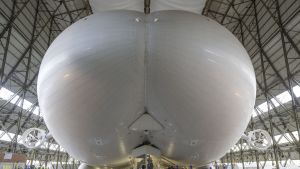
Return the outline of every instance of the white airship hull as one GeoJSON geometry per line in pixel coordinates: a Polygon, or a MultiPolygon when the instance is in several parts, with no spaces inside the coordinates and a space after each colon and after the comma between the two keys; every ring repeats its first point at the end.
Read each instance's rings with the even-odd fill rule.
{"type": "MultiPolygon", "coordinates": [[[[150,6],[151,12],[163,11],[168,10],[174,10],[187,11],[195,13],[201,14],[205,5],[206,1],[207,0],[183,0],[185,1],[179,0],[151,0],[150,6]]],[[[135,11],[144,12],[144,8],[145,2],[142,0],[93,0],[89,0],[90,4],[91,7],[94,13],[105,11],[122,10],[130,10],[135,11]]]]}
{"type": "Polygon", "coordinates": [[[152,132],[147,136],[149,142],[159,148],[163,156],[188,164],[204,164],[219,158],[237,142],[246,128],[254,105],[256,85],[254,72],[249,56],[238,40],[227,30],[213,21],[203,16],[181,11],[161,11],[146,15],[140,12],[128,11],[99,12],[77,22],[63,32],[53,43],[48,50],[41,65],[38,83],[38,92],[39,102],[46,124],[56,141],[71,155],[85,163],[96,166],[111,165],[116,165],[129,161],[130,152],[145,140],[145,136],[143,132],[129,130],[129,126],[144,113],[145,109],[163,126],[162,130],[152,132]]]}

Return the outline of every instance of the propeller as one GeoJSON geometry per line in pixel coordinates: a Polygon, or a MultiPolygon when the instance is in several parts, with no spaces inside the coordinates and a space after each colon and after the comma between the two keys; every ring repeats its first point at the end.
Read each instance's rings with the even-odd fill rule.
{"type": "Polygon", "coordinates": [[[255,149],[258,150],[263,151],[268,149],[272,144],[272,139],[268,132],[264,130],[260,129],[258,129],[256,130],[250,131],[246,136],[245,133],[242,137],[242,139],[246,140],[250,147],[255,149]]]}
{"type": "Polygon", "coordinates": [[[36,148],[40,147],[43,143],[51,137],[52,137],[51,134],[47,134],[46,131],[38,128],[28,128],[23,134],[21,139],[23,140],[23,145],[28,148],[33,149],[31,148],[36,148]]]}

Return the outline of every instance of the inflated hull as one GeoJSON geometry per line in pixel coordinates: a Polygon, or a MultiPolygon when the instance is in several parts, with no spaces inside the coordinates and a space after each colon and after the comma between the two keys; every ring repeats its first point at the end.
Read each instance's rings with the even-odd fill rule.
{"type": "Polygon", "coordinates": [[[159,148],[164,156],[189,164],[203,164],[219,158],[237,142],[249,122],[254,104],[256,87],[254,71],[248,54],[238,40],[227,30],[215,22],[201,15],[180,11],[161,11],[146,15],[140,12],[128,11],[99,12],[80,20],[68,28],[52,43],[45,56],[41,66],[38,81],[38,95],[40,107],[47,126],[55,139],[70,155],[90,165],[117,165],[129,161],[131,151],[145,140],[145,136],[143,132],[128,130],[131,123],[144,113],[145,109],[163,126],[163,130],[150,132],[148,139],[152,144],[159,148]]]}

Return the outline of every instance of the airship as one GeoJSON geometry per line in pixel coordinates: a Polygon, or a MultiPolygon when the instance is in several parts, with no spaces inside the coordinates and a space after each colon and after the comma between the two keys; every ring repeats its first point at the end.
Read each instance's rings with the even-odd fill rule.
{"type": "Polygon", "coordinates": [[[256,90],[256,79],[251,61],[245,49],[235,36],[216,22],[200,14],[199,6],[204,6],[205,1],[193,0],[182,1],[178,0],[151,0],[150,13],[144,14],[144,1],[138,0],[121,1],[117,0],[92,0],[90,3],[95,13],[78,21],[66,29],[56,38],[47,51],[41,65],[37,85],[39,104],[45,122],[50,132],[54,138],[69,154],[83,163],[81,168],[105,167],[115,167],[130,163],[136,157],[152,155],[158,158],[169,159],[182,166],[199,166],[204,165],[221,157],[241,138],[251,117],[255,102],[256,90]]]}

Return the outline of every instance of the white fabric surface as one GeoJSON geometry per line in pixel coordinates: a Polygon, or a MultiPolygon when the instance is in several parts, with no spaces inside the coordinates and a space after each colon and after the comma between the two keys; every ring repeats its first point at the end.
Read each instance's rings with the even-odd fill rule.
{"type": "Polygon", "coordinates": [[[130,10],[144,12],[144,0],[90,0],[90,4],[92,9],[94,13],[97,12],[103,11],[118,10],[130,10]]]}
{"type": "MultiPolygon", "coordinates": [[[[192,12],[197,13],[201,13],[205,5],[206,0],[151,0],[151,12],[166,10],[180,10],[192,12]]],[[[143,12],[144,10],[144,0],[90,0],[90,4],[92,8],[93,12],[105,11],[114,10],[131,10],[143,12]]]]}
{"type": "Polygon", "coordinates": [[[151,0],[151,12],[166,10],[179,10],[192,12],[197,13],[201,13],[205,5],[206,0],[151,0]]]}

